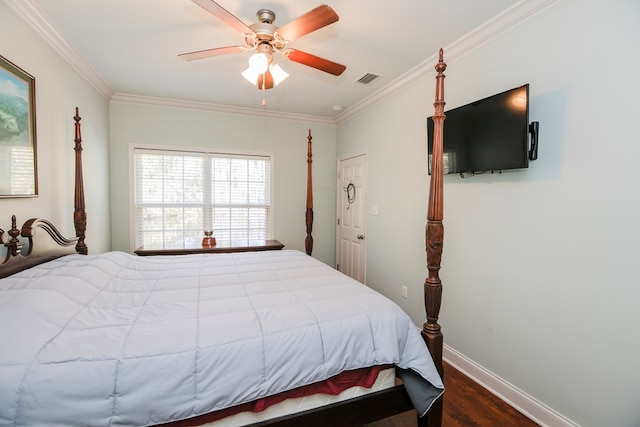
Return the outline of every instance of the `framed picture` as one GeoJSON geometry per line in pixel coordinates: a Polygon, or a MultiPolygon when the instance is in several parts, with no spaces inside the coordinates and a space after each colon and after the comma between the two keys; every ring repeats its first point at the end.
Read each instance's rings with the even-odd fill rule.
{"type": "Polygon", "coordinates": [[[35,103],[35,79],[26,72],[0,55],[0,198],[15,197],[34,197],[38,196],[36,145],[35,103]]]}

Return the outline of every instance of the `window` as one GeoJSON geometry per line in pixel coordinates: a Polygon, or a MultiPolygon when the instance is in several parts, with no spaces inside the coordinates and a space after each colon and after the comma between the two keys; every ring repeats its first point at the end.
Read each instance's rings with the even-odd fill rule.
{"type": "Polygon", "coordinates": [[[155,248],[182,248],[201,244],[204,230],[213,230],[217,241],[240,242],[269,239],[272,231],[271,198],[271,156],[265,155],[173,151],[163,150],[134,148],[134,179],[135,241],[136,247],[155,248]]]}

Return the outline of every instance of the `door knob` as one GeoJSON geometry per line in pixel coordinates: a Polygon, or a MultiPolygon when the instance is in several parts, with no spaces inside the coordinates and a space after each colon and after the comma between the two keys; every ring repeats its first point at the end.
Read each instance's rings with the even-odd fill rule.
{"type": "Polygon", "coordinates": [[[364,239],[364,235],[359,235],[358,234],[357,239],[362,240],[364,239]]]}

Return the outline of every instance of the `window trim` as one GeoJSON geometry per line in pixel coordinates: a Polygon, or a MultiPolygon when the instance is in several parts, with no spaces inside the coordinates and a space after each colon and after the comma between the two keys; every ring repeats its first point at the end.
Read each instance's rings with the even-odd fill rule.
{"type": "Polygon", "coordinates": [[[165,152],[194,153],[212,155],[259,156],[269,157],[270,163],[270,202],[271,200],[268,228],[268,239],[274,239],[276,207],[275,202],[275,154],[270,152],[247,150],[227,149],[208,147],[178,146],[173,146],[152,144],[130,143],[128,149],[128,168],[129,174],[128,178],[129,194],[128,206],[129,212],[129,248],[130,252],[136,251],[136,236],[135,176],[135,150],[153,150],[165,152]]]}

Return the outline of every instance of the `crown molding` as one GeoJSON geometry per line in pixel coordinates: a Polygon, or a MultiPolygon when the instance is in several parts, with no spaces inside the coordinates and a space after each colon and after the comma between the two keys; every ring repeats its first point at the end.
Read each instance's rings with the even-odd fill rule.
{"type": "Polygon", "coordinates": [[[17,14],[42,38],[58,53],[62,56],[64,60],[104,97],[109,100],[114,92],[104,80],[63,38],[47,21],[29,0],[4,0],[7,5],[17,14]]]}
{"type": "MultiPolygon", "coordinates": [[[[443,49],[448,63],[461,56],[471,51],[480,45],[526,19],[537,12],[555,2],[557,0],[521,0],[520,2],[507,9],[482,25],[468,33],[443,49]]],[[[335,119],[338,124],[358,114],[397,92],[407,87],[418,80],[435,74],[434,66],[438,60],[438,52],[435,53],[396,79],[356,104],[348,108],[335,119]]]]}
{"type": "Polygon", "coordinates": [[[261,110],[217,104],[181,100],[146,96],[122,93],[115,93],[111,99],[111,102],[162,107],[208,111],[247,116],[307,122],[330,125],[335,125],[335,121],[333,118],[265,110],[261,110]]]}

